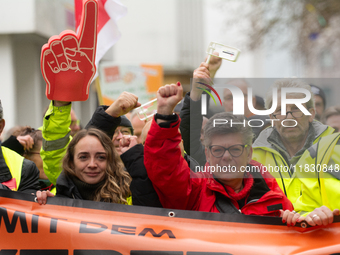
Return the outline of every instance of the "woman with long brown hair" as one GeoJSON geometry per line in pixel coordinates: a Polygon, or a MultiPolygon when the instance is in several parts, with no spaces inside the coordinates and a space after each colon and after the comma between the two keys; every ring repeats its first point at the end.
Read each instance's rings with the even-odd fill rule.
{"type": "MultiPolygon", "coordinates": [[[[104,109],[100,107],[100,111],[94,113],[92,119],[104,119],[99,126],[90,121],[85,130],[81,130],[72,138],[69,131],[71,102],[56,101],[52,101],[45,115],[43,125],[43,138],[45,141],[41,150],[42,158],[44,162],[44,171],[53,184],[55,182],[57,189],[57,196],[115,203],[132,204],[129,186],[131,182],[131,177],[125,170],[123,163],[111,140],[113,134],[121,121],[121,116],[127,113],[131,110],[139,106],[138,97],[128,92],[123,92],[112,104],[104,109]]],[[[37,191],[36,196],[36,201],[40,204],[45,204],[48,197],[54,196],[49,192],[41,191],[37,191]]]]}
{"type": "MultiPolygon", "coordinates": [[[[68,147],[62,163],[63,171],[58,178],[56,186],[57,188],[57,197],[64,197],[113,203],[131,204],[131,195],[129,187],[131,179],[128,173],[124,170],[124,166],[109,137],[103,132],[97,129],[92,128],[87,130],[85,129],[78,132],[71,141],[68,147]]],[[[40,204],[45,203],[44,196],[54,196],[49,192],[43,192],[37,191],[37,200],[40,204]]]]}
{"type": "Polygon", "coordinates": [[[77,133],[70,143],[63,161],[63,166],[64,172],[58,177],[57,186],[58,196],[62,196],[87,199],[90,200],[117,203],[128,203],[127,199],[130,195],[129,187],[131,179],[128,173],[124,170],[124,166],[109,137],[104,133],[97,129],[90,129],[88,130],[82,130],[77,133]],[[71,183],[75,184],[74,189],[70,189],[71,183]]]}

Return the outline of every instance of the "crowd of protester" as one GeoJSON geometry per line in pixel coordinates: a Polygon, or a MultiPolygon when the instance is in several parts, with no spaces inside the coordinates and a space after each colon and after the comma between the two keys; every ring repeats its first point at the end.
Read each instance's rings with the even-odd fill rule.
{"type": "MultiPolygon", "coordinates": [[[[203,62],[194,72],[190,92],[183,96],[183,89],[180,82],[163,86],[157,91],[157,113],[149,120],[141,121],[133,110],[140,106],[137,95],[124,92],[109,106],[99,106],[83,130],[72,108],[72,102],[52,101],[43,118],[43,126],[38,129],[20,127],[1,143],[0,158],[0,188],[35,195],[37,203],[44,204],[53,196],[105,202],[220,213],[255,215],[279,217],[289,226],[305,220],[310,225],[327,225],[333,222],[334,215],[339,215],[340,195],[337,188],[340,180],[339,166],[340,162],[340,106],[326,107],[326,97],[322,89],[298,79],[284,79],[275,81],[272,87],[280,93],[283,89],[298,88],[310,91],[312,96],[308,102],[302,104],[311,114],[306,116],[295,104],[288,104],[285,113],[281,113],[281,97],[273,113],[269,115],[253,115],[248,107],[247,84],[245,80],[232,80],[228,85],[236,86],[244,92],[245,115],[233,115],[233,97],[229,89],[223,90],[224,112],[218,113],[208,119],[201,114],[202,85],[197,80],[211,83],[222,62],[221,58],[211,57],[209,64],[203,62]],[[229,123],[245,123],[249,120],[264,122],[264,126],[234,125],[229,123]],[[296,127],[286,127],[281,124],[284,119],[288,123],[297,123],[296,127]],[[217,126],[215,119],[229,121],[217,126]],[[271,126],[267,119],[275,120],[271,126]]],[[[272,97],[270,93],[266,99],[255,96],[250,100],[264,110],[272,108],[272,97]]],[[[0,134],[5,127],[4,110],[0,103],[0,134]]],[[[302,99],[305,95],[296,92],[287,94],[288,99],[302,99]]]]}

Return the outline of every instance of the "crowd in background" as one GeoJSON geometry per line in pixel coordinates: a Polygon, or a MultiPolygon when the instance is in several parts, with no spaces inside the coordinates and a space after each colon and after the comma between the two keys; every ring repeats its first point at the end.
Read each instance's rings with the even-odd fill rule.
{"type": "MultiPolygon", "coordinates": [[[[309,101],[302,104],[311,114],[306,114],[294,104],[288,104],[285,113],[281,112],[281,99],[270,115],[255,115],[248,109],[247,84],[244,79],[236,79],[227,84],[240,88],[244,95],[244,116],[233,114],[233,95],[229,89],[223,91],[224,112],[218,113],[208,119],[201,114],[202,82],[211,84],[223,60],[213,56],[208,64],[204,62],[194,71],[190,92],[184,95],[182,86],[180,82],[163,86],[157,91],[157,112],[150,120],[140,120],[134,109],[140,106],[137,95],[124,92],[109,106],[99,106],[83,129],[72,108],[72,102],[52,101],[44,115],[42,127],[15,127],[8,131],[1,142],[0,159],[0,188],[35,195],[37,203],[44,204],[53,196],[124,204],[221,213],[274,216],[279,217],[290,226],[305,220],[311,225],[327,225],[333,222],[334,215],[339,215],[339,187],[340,141],[340,106],[329,106],[325,95],[321,88],[298,79],[278,79],[272,86],[280,91],[284,89],[298,88],[310,91],[312,96],[309,101]],[[250,123],[254,125],[231,125],[231,123],[250,123]],[[216,120],[229,120],[216,126],[216,120]],[[289,123],[297,123],[294,128],[289,123]],[[281,124],[284,120],[288,127],[281,124]]],[[[270,94],[264,99],[256,95],[251,99],[257,110],[272,109],[273,102],[270,94]]],[[[0,105],[0,132],[4,130],[5,120],[2,113],[7,111],[0,105]]],[[[295,92],[286,94],[289,99],[301,99],[305,96],[295,92]]]]}

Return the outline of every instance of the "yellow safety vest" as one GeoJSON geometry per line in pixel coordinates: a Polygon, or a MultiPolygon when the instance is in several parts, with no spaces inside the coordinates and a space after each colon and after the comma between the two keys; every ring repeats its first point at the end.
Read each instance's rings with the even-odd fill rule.
{"type": "Polygon", "coordinates": [[[3,156],[12,176],[12,179],[8,181],[1,183],[3,184],[10,188],[11,190],[16,191],[18,190],[21,180],[22,166],[24,158],[25,157],[23,157],[17,153],[7,148],[2,146],[1,148],[2,150],[3,156]]]}
{"type": "MultiPolygon", "coordinates": [[[[297,200],[301,194],[301,183],[299,178],[297,178],[296,172],[296,168],[300,165],[305,164],[301,161],[301,157],[295,165],[292,172],[286,170],[291,168],[278,151],[264,146],[259,146],[257,147],[253,147],[253,152],[252,159],[262,164],[267,167],[268,171],[275,177],[278,184],[282,190],[288,198],[292,203],[294,207],[297,200]],[[270,166],[273,169],[270,172],[270,166]]],[[[315,145],[321,137],[323,139],[333,133],[334,129],[330,127],[326,127],[328,128],[320,134],[313,142],[315,145]]]]}
{"type": "MultiPolygon", "coordinates": [[[[296,173],[293,168],[290,173],[290,167],[281,155],[280,153],[273,149],[257,147],[252,150],[254,150],[252,159],[262,164],[267,167],[268,172],[275,178],[278,184],[284,193],[292,203],[293,205],[301,194],[301,187],[300,180],[296,177],[296,173]]],[[[299,164],[300,160],[296,163],[299,164]]]]}
{"type": "Polygon", "coordinates": [[[324,137],[316,144],[307,150],[300,158],[301,167],[297,168],[297,174],[301,182],[301,195],[298,199],[294,209],[304,215],[306,215],[315,209],[324,205],[332,210],[340,208],[340,140],[340,133],[334,133],[334,134],[324,137]]]}

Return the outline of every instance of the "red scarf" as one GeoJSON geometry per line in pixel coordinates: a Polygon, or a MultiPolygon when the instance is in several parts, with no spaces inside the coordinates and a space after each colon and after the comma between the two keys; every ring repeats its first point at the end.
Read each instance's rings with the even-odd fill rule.
{"type": "Polygon", "coordinates": [[[248,173],[247,173],[243,179],[243,189],[238,193],[235,192],[232,188],[228,186],[224,186],[229,196],[233,199],[237,201],[242,199],[246,197],[250,192],[250,190],[252,187],[254,183],[254,180],[252,175],[248,173]]]}

